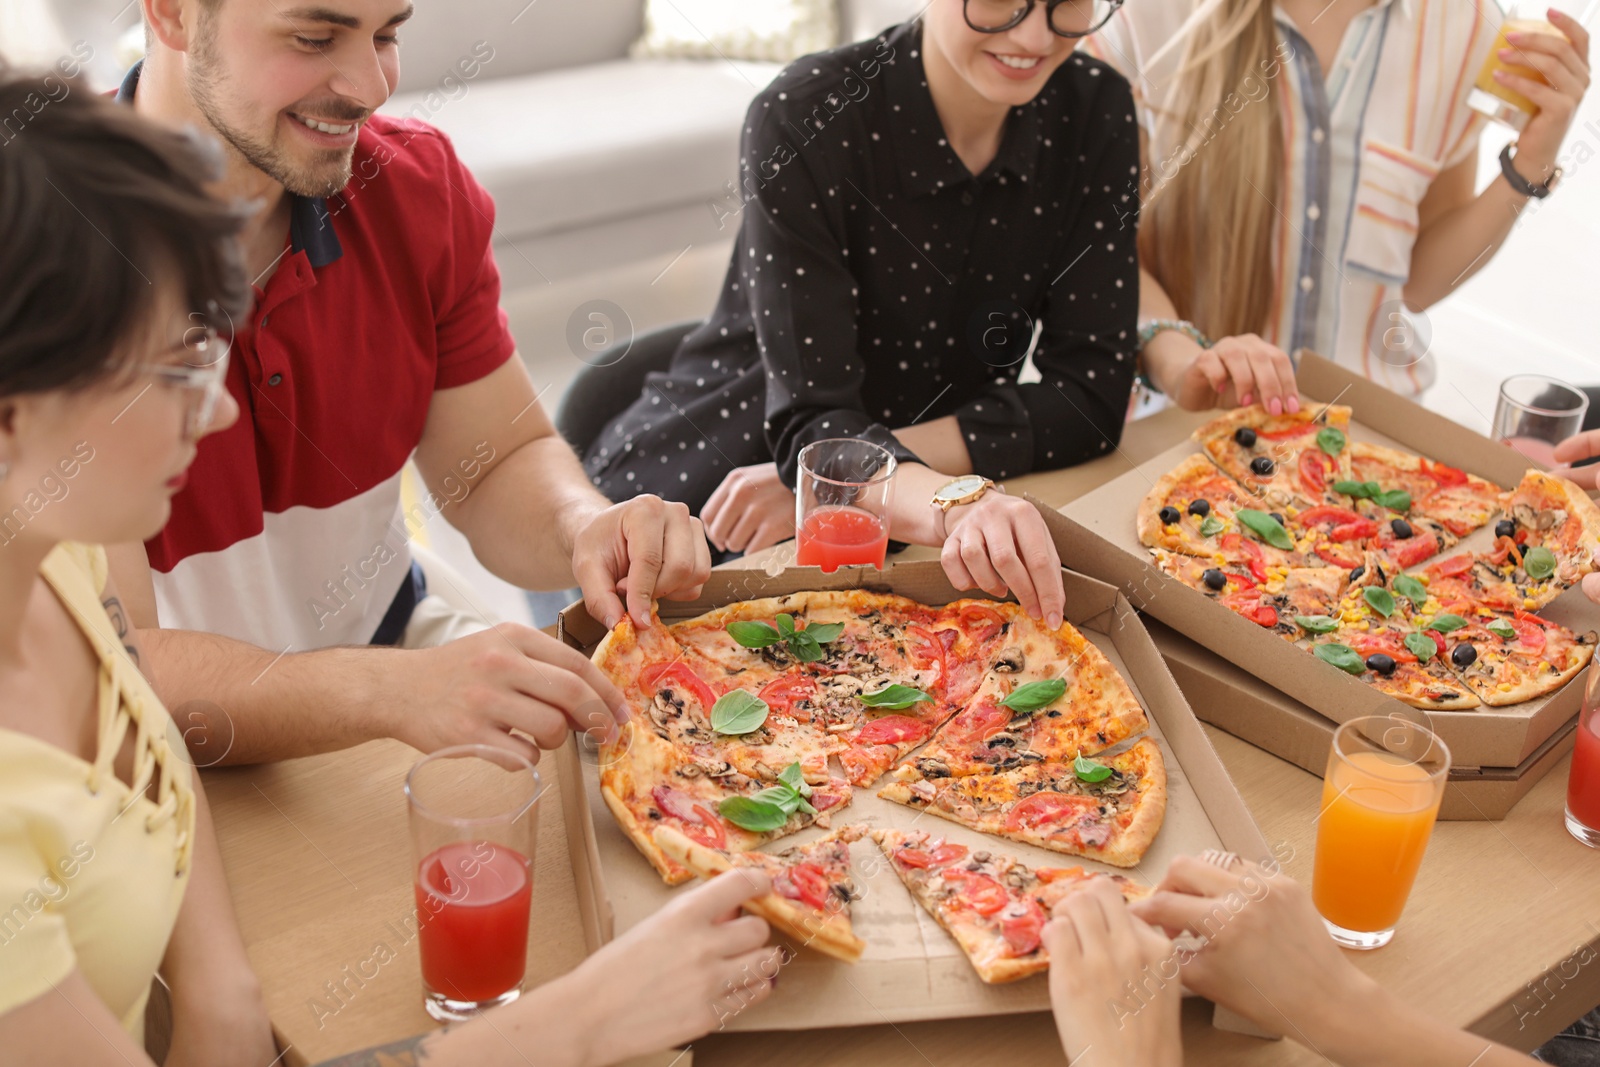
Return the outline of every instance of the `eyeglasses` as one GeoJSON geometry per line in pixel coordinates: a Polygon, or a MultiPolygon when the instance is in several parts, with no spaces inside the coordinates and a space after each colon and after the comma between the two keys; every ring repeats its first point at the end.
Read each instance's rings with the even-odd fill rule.
{"type": "Polygon", "coordinates": [[[184,340],[174,345],[170,352],[182,355],[182,364],[150,363],[138,365],[138,371],[167,384],[194,394],[185,416],[184,433],[188,440],[198,439],[210,426],[218,404],[226,389],[226,379],[231,342],[219,336],[214,328],[193,327],[185,333],[184,340]]]}
{"type": "MultiPolygon", "coordinates": [[[[1087,37],[1103,27],[1125,0],[1044,0],[1049,28],[1058,36],[1071,39],[1087,37]]],[[[1001,33],[1020,25],[1031,13],[1039,0],[964,0],[964,13],[967,24],[975,31],[988,34],[1001,33]]]]}

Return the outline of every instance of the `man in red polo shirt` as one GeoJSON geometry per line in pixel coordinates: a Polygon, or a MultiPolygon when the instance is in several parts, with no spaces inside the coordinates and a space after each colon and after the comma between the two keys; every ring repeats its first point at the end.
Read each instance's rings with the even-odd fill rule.
{"type": "Polygon", "coordinates": [[[572,728],[610,730],[627,714],[620,694],[580,655],[539,631],[508,624],[418,651],[373,646],[401,644],[424,588],[407,540],[436,511],[466,534],[479,560],[510,583],[535,590],[580,585],[591,614],[611,625],[626,611],[647,626],[652,596],[693,597],[710,571],[701,524],[682,506],[644,495],[613,506],[596,492],[541,408],[499,308],[500,279],[491,251],[494,205],[435,128],[375,115],[398,81],[398,30],[412,11],[408,0],[327,0],[258,4],[237,0],[143,0],[149,57],[125,79],[119,97],[150,118],[195,127],[220,142],[226,166],[217,194],[247,203],[252,216],[242,238],[257,297],[249,321],[237,323],[227,382],[242,417],[203,443],[165,532],[144,546],[121,546],[112,555],[149,668],[199,760],[241,762],[290,757],[391,735],[427,751],[453,743],[486,742],[538,756],[513,728],[549,749],[572,728]],[[412,454],[430,495],[402,510],[400,471],[412,454]]]}

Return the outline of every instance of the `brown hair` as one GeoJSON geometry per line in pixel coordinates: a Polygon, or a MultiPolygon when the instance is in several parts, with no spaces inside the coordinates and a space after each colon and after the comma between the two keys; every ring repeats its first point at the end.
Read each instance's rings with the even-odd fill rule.
{"type": "Polygon", "coordinates": [[[1270,78],[1265,99],[1247,102],[1236,114],[1223,105],[1253,78],[1261,79],[1272,65],[1278,41],[1271,0],[1212,0],[1184,25],[1185,46],[1171,98],[1179,103],[1170,110],[1156,108],[1185,138],[1176,155],[1177,170],[1163,181],[1158,179],[1140,215],[1139,248],[1142,264],[1167,292],[1179,314],[1213,338],[1266,331],[1279,296],[1265,280],[1274,277],[1272,245],[1284,176],[1281,102],[1270,78]]]}
{"type": "Polygon", "coordinates": [[[0,396],[80,388],[114,373],[132,338],[157,314],[158,283],[178,286],[186,309],[202,316],[209,326],[225,327],[248,310],[252,295],[235,237],[246,215],[206,194],[202,183],[218,174],[217,154],[195,135],[162,128],[136,115],[132,108],[95,95],[82,81],[58,76],[20,73],[0,65],[0,266],[0,396]]]}

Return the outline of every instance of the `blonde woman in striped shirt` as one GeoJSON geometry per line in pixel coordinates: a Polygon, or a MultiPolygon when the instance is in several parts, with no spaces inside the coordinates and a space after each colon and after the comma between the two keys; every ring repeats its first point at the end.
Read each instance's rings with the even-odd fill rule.
{"type": "MultiPolygon", "coordinates": [[[[1152,383],[1187,409],[1261,401],[1274,410],[1296,409],[1292,353],[1308,348],[1403,394],[1416,397],[1435,380],[1432,357],[1407,344],[1402,310],[1430,307],[1490,261],[1529,198],[1503,173],[1476,192],[1477,142],[1485,121],[1465,103],[1505,16],[1488,0],[1134,0],[1084,46],[1129,77],[1141,113],[1144,208],[1140,219],[1142,364],[1152,383]]],[[[1565,35],[1512,35],[1515,61],[1540,70],[1549,86],[1513,76],[1501,83],[1540,105],[1511,152],[1510,170],[1541,188],[1555,176],[1559,148],[1589,82],[1588,33],[1573,19],[1552,9],[1548,18],[1565,35]]]]}

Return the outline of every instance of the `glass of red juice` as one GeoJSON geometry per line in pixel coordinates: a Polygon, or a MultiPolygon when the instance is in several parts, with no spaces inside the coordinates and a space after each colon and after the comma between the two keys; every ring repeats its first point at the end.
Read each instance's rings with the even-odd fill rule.
{"type": "Polygon", "coordinates": [[[1501,384],[1493,423],[1493,437],[1516,450],[1545,470],[1559,465],[1553,457],[1556,444],[1581,431],[1588,405],[1588,397],[1582,390],[1556,379],[1534,374],[1523,374],[1508,378],[1501,384]]]}
{"type": "Polygon", "coordinates": [[[425,1009],[440,1021],[462,1021],[519,997],[526,970],[540,778],[532,764],[521,756],[486,745],[465,745],[442,749],[417,762],[405,784],[413,849],[414,885],[425,1009]]]}
{"type": "Polygon", "coordinates": [[[1566,826],[1574,838],[1591,847],[1600,848],[1600,664],[1592,664],[1587,673],[1585,694],[1580,715],[1572,759],[1565,813],[1566,826]]]}
{"type": "Polygon", "coordinates": [[[817,566],[829,574],[841,566],[860,565],[884,566],[889,536],[889,517],[896,461],[892,453],[878,445],[859,438],[824,439],[807,445],[800,451],[796,503],[797,566],[817,566]]]}

